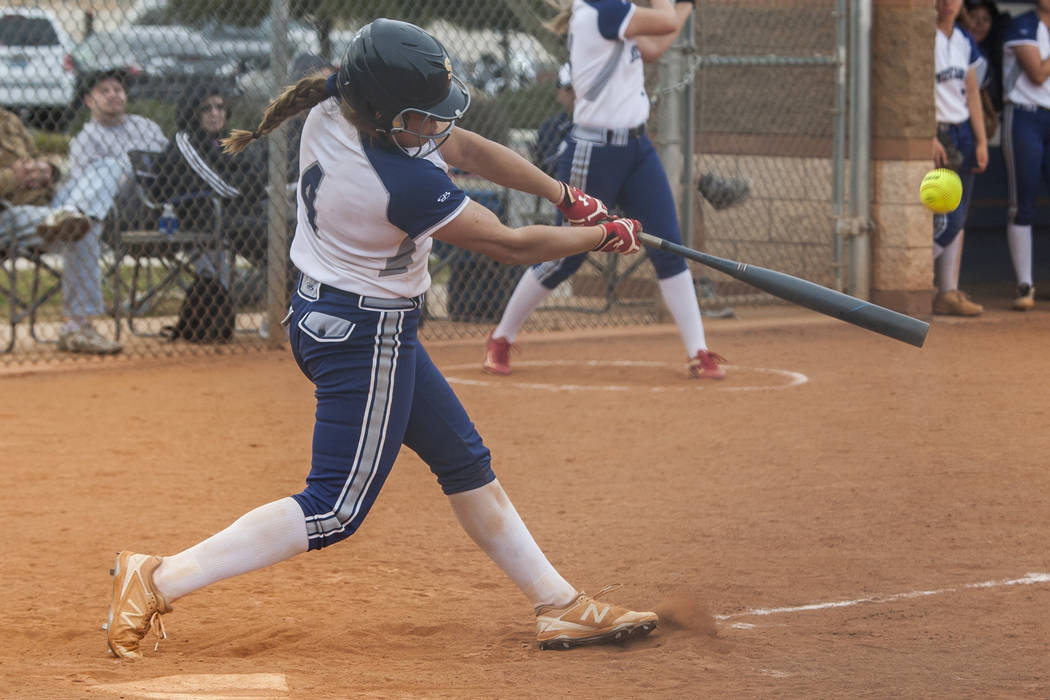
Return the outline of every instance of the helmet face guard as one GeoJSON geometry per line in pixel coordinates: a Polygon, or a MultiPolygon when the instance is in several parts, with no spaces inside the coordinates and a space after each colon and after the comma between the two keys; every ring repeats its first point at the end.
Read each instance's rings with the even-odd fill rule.
{"type": "Polygon", "coordinates": [[[417,26],[404,22],[380,18],[363,27],[351,41],[339,70],[337,80],[338,93],[371,127],[390,136],[394,145],[406,155],[420,157],[430,154],[448,138],[456,121],[464,115],[470,103],[470,96],[463,82],[452,74],[451,60],[440,42],[417,26]],[[404,146],[395,137],[404,133],[415,136],[416,145],[404,146]],[[422,115],[421,123],[409,130],[406,117],[422,115]],[[429,134],[435,122],[448,123],[429,134]]]}
{"type": "Polygon", "coordinates": [[[411,107],[404,109],[393,118],[391,127],[385,131],[391,135],[391,140],[399,150],[411,157],[425,157],[438,149],[451,134],[458,119],[462,118],[470,104],[469,92],[459,78],[452,76],[449,97],[440,104],[431,108],[419,108],[411,107]],[[423,118],[417,130],[410,129],[406,126],[407,116],[413,114],[419,115],[423,118]],[[413,146],[401,144],[395,136],[402,133],[417,137],[417,145],[413,146]],[[445,124],[443,128],[433,131],[427,128],[432,124],[445,124]]]}

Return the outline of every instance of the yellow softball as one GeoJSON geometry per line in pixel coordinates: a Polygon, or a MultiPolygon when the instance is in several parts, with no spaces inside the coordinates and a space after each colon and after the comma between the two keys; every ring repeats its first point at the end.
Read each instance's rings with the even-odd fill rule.
{"type": "Polygon", "coordinates": [[[927,173],[922,180],[920,187],[920,197],[923,204],[935,213],[950,213],[958,207],[962,196],[962,181],[956,172],[947,168],[938,168],[927,173]]]}

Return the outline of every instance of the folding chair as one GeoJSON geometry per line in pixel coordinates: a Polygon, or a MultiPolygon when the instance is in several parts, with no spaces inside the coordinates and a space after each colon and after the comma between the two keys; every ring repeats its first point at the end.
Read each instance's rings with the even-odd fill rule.
{"type": "Polygon", "coordinates": [[[60,294],[61,288],[60,272],[46,258],[46,252],[38,247],[19,244],[14,237],[14,231],[0,233],[0,262],[3,268],[3,280],[0,284],[0,296],[7,299],[7,321],[10,328],[10,336],[6,345],[0,350],[0,354],[10,353],[13,349],[17,338],[17,326],[22,320],[29,319],[31,337],[36,338],[35,328],[37,313],[41,307],[60,294]],[[28,292],[20,288],[20,279],[27,270],[26,265],[31,266],[31,280],[28,292]],[[54,280],[44,281],[45,275],[50,275],[54,280]]]}
{"type": "Polygon", "coordinates": [[[139,336],[160,336],[160,330],[146,331],[136,327],[136,321],[161,313],[160,308],[165,302],[181,299],[196,271],[196,263],[206,254],[213,251],[223,252],[222,224],[223,206],[220,198],[212,192],[201,192],[158,200],[152,194],[152,185],[158,175],[153,168],[161,153],[131,150],[128,154],[134,173],[134,199],[129,203],[118,200],[114,206],[113,219],[114,229],[108,237],[116,255],[113,272],[114,306],[118,340],[120,335],[121,317],[125,317],[130,331],[139,336]],[[188,230],[181,227],[172,234],[157,230],[157,223],[165,204],[176,206],[188,200],[205,198],[210,201],[213,215],[206,229],[188,230]],[[132,266],[130,282],[125,285],[121,267],[130,258],[132,266]]]}

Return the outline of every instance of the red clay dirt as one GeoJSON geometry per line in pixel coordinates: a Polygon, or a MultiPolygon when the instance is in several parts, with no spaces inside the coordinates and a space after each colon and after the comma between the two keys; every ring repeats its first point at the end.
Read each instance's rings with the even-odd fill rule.
{"type": "Polygon", "coordinates": [[[1024,315],[995,310],[975,320],[936,320],[922,350],[807,313],[770,322],[717,321],[707,324],[713,349],[732,360],[725,382],[688,382],[678,339],[671,327],[571,337],[523,336],[511,378],[481,374],[482,343],[433,345],[430,352],[451,379],[493,453],[495,471],[549,557],[571,582],[588,591],[619,582],[609,600],[660,612],[664,622],[650,637],[632,645],[540,652],[528,603],[461,531],[427,467],[405,450],[362,531],[336,547],[221,583],[178,600],[165,620],[170,637],[138,663],[108,658],[103,634],[113,553],[124,548],[167,555],[197,542],[257,505],[301,490],[310,454],[313,392],[287,352],[0,375],[5,530],[0,617],[0,695],[7,698],[501,698],[868,697],[1045,697],[1050,691],[1050,471],[1045,349],[1050,338],[1050,309],[1024,315]]]}

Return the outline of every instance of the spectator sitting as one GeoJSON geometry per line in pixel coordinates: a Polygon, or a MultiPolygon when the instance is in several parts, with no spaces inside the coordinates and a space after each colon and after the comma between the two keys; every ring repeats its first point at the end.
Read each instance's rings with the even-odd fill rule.
{"type": "Polygon", "coordinates": [[[575,95],[572,84],[570,64],[566,63],[560,66],[558,73],[556,99],[562,111],[545,119],[538,128],[533,160],[543,171],[552,176],[556,174],[558,156],[565,147],[563,142],[572,125],[572,114],[575,102],[575,95]]]}
{"type": "MultiPolygon", "coordinates": [[[[222,225],[227,244],[237,253],[258,264],[265,259],[267,245],[265,189],[268,171],[265,162],[265,151],[257,147],[235,158],[223,152],[219,140],[228,134],[227,121],[229,114],[224,91],[218,84],[198,83],[188,87],[180,98],[176,120],[177,131],[159,160],[153,194],[163,201],[179,194],[213,193],[224,200],[222,225]]],[[[175,209],[181,226],[208,230],[212,226],[213,210],[209,197],[184,198],[175,209]]],[[[201,275],[219,279],[229,290],[230,276],[224,254],[203,257],[197,272],[201,275]]]]}
{"type": "MultiPolygon", "coordinates": [[[[61,174],[58,164],[40,157],[34,142],[17,116],[0,108],[0,229],[2,237],[21,247],[39,247],[50,249],[61,243],[72,243],[82,240],[93,226],[104,217],[112,202],[119,180],[119,172],[111,166],[74,172],[56,193],[55,188],[61,174]]],[[[121,350],[120,344],[101,336],[90,322],[90,316],[101,313],[101,281],[99,273],[89,274],[99,263],[96,246],[68,246],[63,249],[63,324],[58,346],[61,351],[111,355],[121,350]],[[89,259],[81,258],[86,253],[92,254],[89,259]]]]}
{"type": "Polygon", "coordinates": [[[115,342],[100,337],[90,324],[88,318],[102,313],[100,254],[99,242],[102,230],[101,220],[111,207],[114,196],[131,195],[131,164],[126,153],[132,150],[158,151],[163,149],[167,141],[160,127],[149,118],[126,113],[127,99],[124,83],[126,77],[122,71],[102,71],[90,75],[83,85],[83,101],[90,113],[90,118],[70,143],[69,164],[71,172],[80,174],[83,180],[95,183],[97,197],[88,211],[93,217],[92,227],[84,238],[68,246],[62,282],[64,296],[71,299],[81,295],[79,316],[68,321],[59,340],[59,350],[71,352],[96,352],[101,348],[118,346],[115,342]]]}

